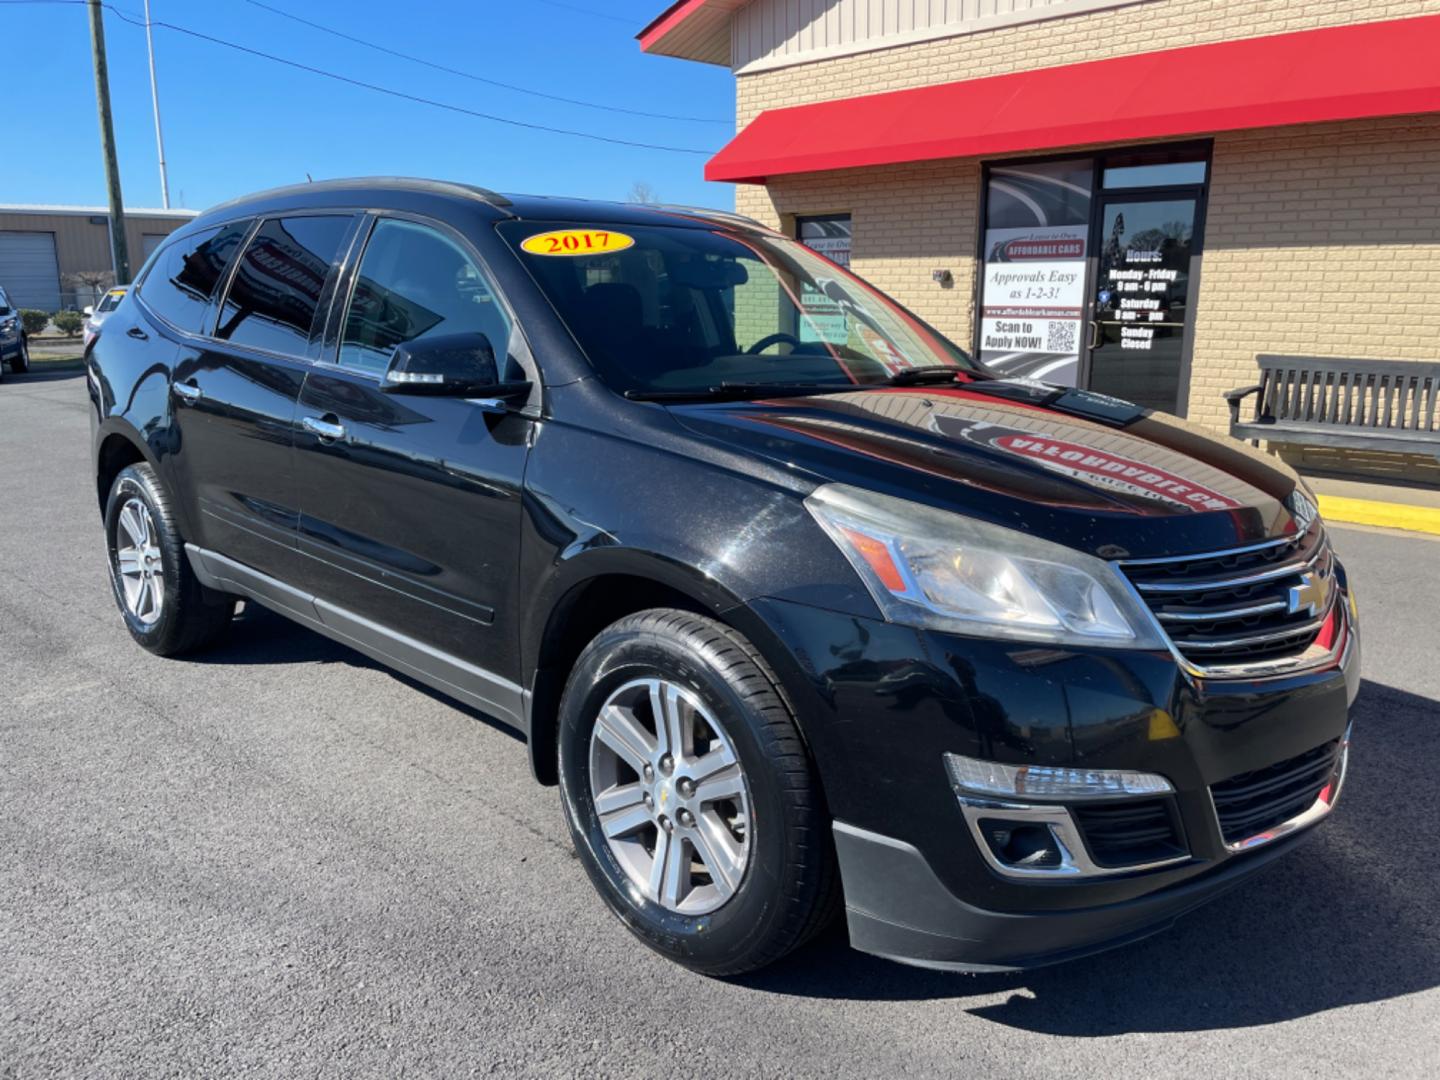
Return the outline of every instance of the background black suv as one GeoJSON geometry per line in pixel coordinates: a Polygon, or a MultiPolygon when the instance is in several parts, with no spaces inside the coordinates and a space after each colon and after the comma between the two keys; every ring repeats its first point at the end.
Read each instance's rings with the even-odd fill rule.
{"type": "Polygon", "coordinates": [[[620,919],[651,946],[702,971],[733,974],[770,962],[817,930],[842,896],[854,945],[919,964],[979,969],[1046,963],[1149,933],[1261,865],[1335,805],[1349,752],[1348,707],[1359,682],[1354,602],[1313,503],[1291,470],[1253,450],[1112,398],[992,375],[892,300],[795,242],[731,214],[523,197],[425,181],[344,181],[280,190],[219,206],[175,233],[143,269],[134,298],[111,314],[89,354],[96,478],[118,607],[137,642],[167,656],[203,647],[225,631],[239,598],[269,606],[525,732],[536,777],[559,783],[578,854],[620,919]]]}
{"type": "Polygon", "coordinates": [[[23,373],[29,370],[29,352],[28,337],[25,332],[20,310],[15,307],[4,289],[0,287],[0,372],[8,364],[14,373],[23,373]]]}

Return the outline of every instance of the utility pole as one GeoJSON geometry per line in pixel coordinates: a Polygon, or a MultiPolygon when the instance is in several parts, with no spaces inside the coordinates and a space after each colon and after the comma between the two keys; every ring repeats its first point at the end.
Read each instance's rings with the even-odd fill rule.
{"type": "Polygon", "coordinates": [[[113,268],[116,285],[128,284],[131,279],[123,206],[111,111],[101,0],[88,0],[93,60],[102,153],[104,158],[108,193],[113,268]]]}
{"type": "Polygon", "coordinates": [[[162,207],[169,210],[170,204],[167,170],[166,166],[156,74],[152,27],[150,13],[150,0],[145,0],[144,9],[150,79],[161,185],[162,207]]]}

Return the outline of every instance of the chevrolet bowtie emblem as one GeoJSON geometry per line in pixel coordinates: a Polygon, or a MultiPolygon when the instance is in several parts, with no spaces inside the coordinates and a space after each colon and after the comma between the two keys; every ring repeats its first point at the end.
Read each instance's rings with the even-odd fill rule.
{"type": "Polygon", "coordinates": [[[1329,596],[1331,585],[1330,579],[1309,572],[1302,574],[1300,583],[1290,588],[1288,593],[1287,608],[1290,614],[1306,612],[1313,617],[1324,609],[1329,596]]]}

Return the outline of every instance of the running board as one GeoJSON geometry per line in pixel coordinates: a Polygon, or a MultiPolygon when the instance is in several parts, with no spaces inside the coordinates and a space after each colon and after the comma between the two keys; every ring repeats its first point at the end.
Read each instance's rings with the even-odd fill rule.
{"type": "Polygon", "coordinates": [[[188,543],[184,546],[190,563],[200,581],[209,588],[250,599],[321,634],[491,716],[524,733],[528,733],[522,687],[498,675],[291,586],[222,555],[188,543]]]}

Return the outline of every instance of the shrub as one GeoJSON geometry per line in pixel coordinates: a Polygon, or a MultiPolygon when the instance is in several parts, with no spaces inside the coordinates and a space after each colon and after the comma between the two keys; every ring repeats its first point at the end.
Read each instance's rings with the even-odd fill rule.
{"type": "Polygon", "coordinates": [[[67,336],[74,336],[78,334],[84,325],[84,316],[75,311],[62,311],[56,313],[51,320],[57,331],[67,336]]]}
{"type": "Polygon", "coordinates": [[[20,313],[24,332],[28,336],[34,336],[43,332],[50,320],[50,314],[37,309],[21,309],[20,313]]]}

